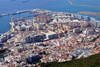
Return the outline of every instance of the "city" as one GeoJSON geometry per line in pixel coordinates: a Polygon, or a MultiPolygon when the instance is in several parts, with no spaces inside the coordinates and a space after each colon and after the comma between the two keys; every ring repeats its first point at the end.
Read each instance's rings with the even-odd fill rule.
{"type": "Polygon", "coordinates": [[[61,12],[53,12],[48,10],[40,9],[39,9],[30,10],[30,12],[34,14],[34,17],[30,19],[18,18],[12,17],[11,20],[10,24],[12,27],[9,31],[3,34],[0,34],[0,44],[3,44],[2,48],[0,50],[6,53],[7,54],[2,55],[0,59],[0,65],[3,67],[23,67],[27,66],[31,67],[32,65],[33,67],[39,65],[39,63],[44,62],[44,63],[58,61],[56,62],[60,62],[69,61],[75,59],[85,58],[95,54],[100,53],[100,21],[98,21],[95,19],[91,17],[82,15],[69,13],[61,12]]]}

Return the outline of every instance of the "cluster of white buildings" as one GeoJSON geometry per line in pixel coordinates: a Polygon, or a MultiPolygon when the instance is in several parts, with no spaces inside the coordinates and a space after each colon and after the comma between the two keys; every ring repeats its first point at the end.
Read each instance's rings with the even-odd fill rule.
{"type": "MultiPolygon", "coordinates": [[[[5,55],[2,59],[2,61],[0,58],[0,65],[3,67],[3,66],[8,67],[15,67],[22,66],[20,67],[31,66],[35,66],[39,64],[32,63],[34,64],[29,64],[29,62],[33,62],[34,61],[39,60],[42,62],[46,62],[44,63],[56,61],[61,62],[67,61],[75,59],[84,58],[94,54],[100,52],[100,37],[98,37],[100,34],[100,32],[97,28],[97,30],[93,27],[94,28],[87,26],[91,23],[96,24],[94,23],[98,21],[96,21],[87,16],[77,15],[78,14],[73,14],[58,12],[54,12],[43,10],[37,9],[32,11],[34,12],[34,11],[40,15],[43,13],[43,14],[48,15],[52,17],[52,19],[49,23],[39,22],[35,21],[37,20],[32,19],[26,20],[22,18],[18,19],[14,18],[12,18],[12,23],[14,24],[13,29],[15,30],[11,31],[9,31],[15,35],[11,38],[11,37],[10,33],[8,33],[0,35],[0,42],[3,42],[7,40],[7,44],[4,45],[7,46],[9,51],[8,51],[9,53],[5,55]],[[91,42],[94,38],[96,39],[95,42],[91,42]]],[[[98,23],[96,26],[97,27],[99,27],[98,23]]],[[[35,18],[38,19],[38,18],[39,17],[35,18]]]]}

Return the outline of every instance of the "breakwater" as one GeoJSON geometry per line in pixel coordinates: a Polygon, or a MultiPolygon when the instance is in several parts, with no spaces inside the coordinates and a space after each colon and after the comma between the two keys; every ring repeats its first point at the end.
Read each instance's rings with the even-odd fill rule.
{"type": "Polygon", "coordinates": [[[86,11],[82,11],[80,12],[76,12],[80,14],[92,15],[96,16],[100,16],[100,13],[98,12],[90,12],[86,11]]]}
{"type": "Polygon", "coordinates": [[[12,13],[4,14],[0,14],[0,17],[5,16],[18,14],[28,12],[32,11],[30,10],[22,10],[24,11],[19,11],[12,13]]]}
{"type": "Polygon", "coordinates": [[[100,8],[100,6],[95,6],[87,5],[77,4],[73,4],[74,1],[69,1],[69,4],[79,6],[84,6],[89,7],[100,8]]]}

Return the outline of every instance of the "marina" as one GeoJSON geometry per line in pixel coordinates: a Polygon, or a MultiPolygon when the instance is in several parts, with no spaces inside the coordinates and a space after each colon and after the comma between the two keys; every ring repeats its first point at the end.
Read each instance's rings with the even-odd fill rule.
{"type": "MultiPolygon", "coordinates": [[[[32,15],[34,14],[32,13],[27,12],[23,13],[15,13],[17,12],[25,10],[30,10],[38,8],[41,9],[45,9],[53,11],[61,12],[76,13],[82,11],[97,12],[99,12],[99,8],[95,8],[89,7],[78,6],[70,5],[69,2],[70,1],[74,4],[85,4],[83,3],[87,2],[87,5],[98,6],[100,6],[99,3],[100,5],[100,1],[98,0],[94,2],[93,0],[81,0],[83,1],[77,0],[63,0],[63,3],[62,0],[57,1],[59,2],[53,2],[58,0],[47,0],[49,1],[45,0],[29,0],[28,2],[24,2],[23,4],[22,0],[1,0],[0,3],[1,8],[0,9],[0,24],[1,22],[0,27],[0,33],[4,33],[11,29],[11,25],[10,27],[9,22],[11,22],[11,18],[14,17],[18,18],[27,16],[32,15]],[[6,14],[11,13],[13,14],[8,15],[6,14]],[[4,13],[4,17],[3,15],[4,13]],[[49,6],[50,5],[52,6],[49,6]]],[[[90,15],[98,20],[100,20],[100,17],[92,15],[90,15]]],[[[30,17],[26,17],[28,18],[24,18],[27,19],[32,18],[30,17]]]]}

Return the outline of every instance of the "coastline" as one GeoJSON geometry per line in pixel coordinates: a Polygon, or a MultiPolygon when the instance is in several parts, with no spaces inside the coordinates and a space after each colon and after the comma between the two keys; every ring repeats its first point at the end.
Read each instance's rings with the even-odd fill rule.
{"type": "MultiPolygon", "coordinates": [[[[44,1],[46,0],[42,1],[40,0],[41,5],[40,3],[39,5],[39,2],[34,0],[28,1],[30,2],[23,3],[18,0],[14,1],[11,1],[9,0],[9,2],[6,2],[6,0],[2,0],[1,2],[0,0],[0,5],[4,7],[2,7],[0,8],[1,12],[0,10],[0,14],[14,13],[18,11],[26,10],[40,8],[41,9],[45,9],[58,12],[62,12],[75,13],[82,11],[89,11],[98,12],[99,10],[99,8],[84,7],[71,5],[67,2],[69,1],[67,0],[61,1],[62,0],[54,1],[55,0],[48,1],[44,1]],[[14,6],[10,5],[12,4],[16,5],[14,6]],[[8,3],[9,6],[7,6],[8,3]]],[[[31,14],[25,13],[21,14],[23,13],[20,14],[16,14],[7,16],[0,17],[0,22],[3,24],[0,24],[1,25],[0,28],[0,33],[2,33],[2,34],[6,32],[11,29],[10,25],[8,25],[10,21],[11,22],[10,18],[12,17],[16,17],[17,18],[29,15],[31,14]]],[[[74,2],[72,1],[74,0],[69,0],[70,1],[74,3],[78,4],[85,4],[83,2],[85,1],[83,0],[78,2],[77,0],[76,1],[75,3],[75,0],[74,1],[74,2]]],[[[92,1],[89,0],[87,3],[88,5],[89,3],[89,1],[92,3],[94,2],[92,1]]],[[[95,3],[93,4],[89,4],[91,5],[95,5],[93,6],[97,5],[95,3]]],[[[94,17],[95,19],[95,16],[94,17]]]]}
{"type": "Polygon", "coordinates": [[[11,25],[11,29],[8,31],[15,31],[12,29],[14,29],[13,26],[14,28],[14,24],[12,22],[8,23],[11,25]]]}
{"type": "MultiPolygon", "coordinates": [[[[91,15],[100,16],[100,13],[90,12],[84,11],[80,11],[82,12],[72,13],[74,14],[78,14],[76,13],[80,14],[91,15]]],[[[10,31],[14,31],[14,24],[11,22],[9,23],[11,26],[10,30],[9,29],[6,33],[10,32],[10,31]]],[[[38,10],[45,10],[43,9],[32,9],[29,11],[34,12],[38,10]]],[[[27,11],[26,9],[25,11],[27,11]]],[[[47,9],[47,11],[48,11],[48,10],[47,9]]],[[[49,9],[49,11],[50,11],[50,10],[49,9]]],[[[21,12],[21,11],[20,10],[20,12],[21,12]]],[[[33,16],[33,15],[32,14],[32,16],[33,16]]],[[[95,18],[94,17],[94,19],[95,19],[95,18]]],[[[3,34],[4,34],[4,33],[3,32],[3,34]]]]}
{"type": "Polygon", "coordinates": [[[11,27],[10,30],[9,30],[6,32],[2,34],[9,33],[11,31],[13,31],[13,26],[15,25],[11,22],[9,23],[11,27]]]}

